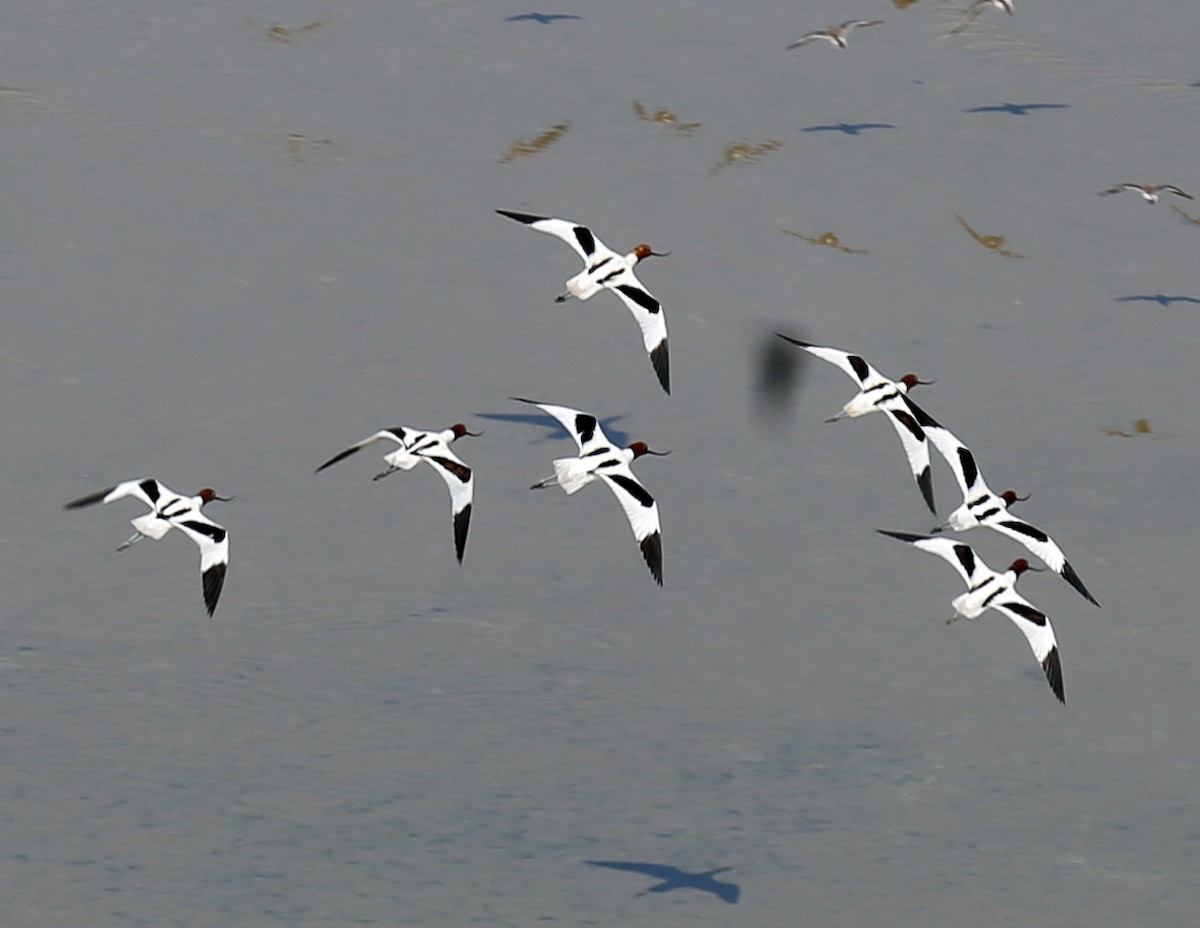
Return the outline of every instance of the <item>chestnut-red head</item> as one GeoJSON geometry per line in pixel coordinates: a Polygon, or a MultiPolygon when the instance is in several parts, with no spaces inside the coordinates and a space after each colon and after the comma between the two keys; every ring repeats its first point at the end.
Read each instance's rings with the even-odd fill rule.
{"type": "Polygon", "coordinates": [[[1013,490],[1010,489],[1003,492],[1000,496],[1005,502],[1006,508],[1018,501],[1025,501],[1029,499],[1031,495],[1020,496],[1013,490]]]}
{"type": "Polygon", "coordinates": [[[665,456],[671,453],[670,451],[664,452],[659,452],[649,449],[646,443],[641,441],[635,441],[629,446],[629,450],[633,451],[634,455],[634,459],[647,454],[658,456],[665,456]]]}
{"type": "Polygon", "coordinates": [[[651,256],[668,256],[671,252],[659,253],[652,251],[651,246],[645,243],[642,243],[635,246],[633,250],[633,256],[639,261],[651,256]]]}
{"type": "Polygon", "coordinates": [[[478,432],[470,432],[463,423],[456,423],[451,428],[453,435],[453,441],[464,436],[477,437],[483,434],[482,431],[478,432]]]}
{"type": "Polygon", "coordinates": [[[936,382],[935,380],[925,381],[919,379],[915,373],[907,373],[900,378],[900,382],[906,385],[908,389],[912,389],[918,385],[930,385],[936,382]]]}
{"type": "Polygon", "coordinates": [[[206,487],[199,490],[196,495],[201,499],[201,506],[214,501],[230,501],[235,497],[220,497],[212,487],[206,487]]]}

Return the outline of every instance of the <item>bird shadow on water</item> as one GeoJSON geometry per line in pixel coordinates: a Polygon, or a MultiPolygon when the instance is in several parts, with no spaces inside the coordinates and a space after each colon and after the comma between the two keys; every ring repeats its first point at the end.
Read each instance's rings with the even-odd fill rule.
{"type": "Polygon", "coordinates": [[[1154,302],[1165,307],[1177,302],[1200,304],[1200,299],[1194,297],[1177,295],[1160,294],[1142,294],[1115,298],[1114,302],[1154,302]]]}
{"type": "Polygon", "coordinates": [[[865,130],[874,129],[891,129],[896,128],[893,124],[877,123],[860,123],[850,124],[845,122],[836,124],[816,125],[800,128],[801,133],[828,132],[840,132],[847,135],[858,135],[865,130]]]}
{"type": "Polygon", "coordinates": [[[640,896],[650,893],[665,893],[684,888],[691,888],[711,893],[729,904],[737,904],[741,890],[737,884],[716,880],[715,875],[733,869],[727,866],[695,873],[688,872],[670,865],[645,862],[610,860],[584,860],[587,865],[641,874],[661,881],[634,895],[640,896]]]}

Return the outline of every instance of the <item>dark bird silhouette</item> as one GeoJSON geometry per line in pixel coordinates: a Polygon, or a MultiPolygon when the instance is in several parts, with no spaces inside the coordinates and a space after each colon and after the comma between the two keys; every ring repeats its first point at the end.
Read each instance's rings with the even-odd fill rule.
{"type": "Polygon", "coordinates": [[[722,867],[697,873],[690,873],[670,865],[631,861],[595,860],[585,860],[588,865],[642,874],[663,881],[649,887],[636,895],[640,896],[649,893],[664,893],[683,888],[693,888],[713,894],[727,903],[736,904],[741,893],[737,884],[722,882],[714,879],[715,875],[733,869],[729,867],[722,867]]]}
{"type": "Polygon", "coordinates": [[[1140,301],[1155,302],[1162,306],[1168,306],[1174,302],[1183,302],[1187,303],[1200,304],[1200,299],[1186,296],[1172,296],[1159,293],[1161,294],[1153,294],[1133,295],[1124,297],[1116,298],[1115,302],[1127,302],[1140,301]]]}
{"type": "Polygon", "coordinates": [[[1024,115],[1034,110],[1068,108],[1067,104],[1046,104],[1040,103],[1024,104],[1005,103],[997,105],[983,106],[966,109],[966,113],[980,113],[1001,112],[1016,115],[1024,115]]]}
{"type": "Polygon", "coordinates": [[[818,125],[802,128],[800,132],[816,132],[835,131],[850,135],[859,135],[863,130],[881,128],[895,128],[893,124],[873,123],[861,123],[855,124],[839,123],[827,125],[818,125]]]}
{"type": "Polygon", "coordinates": [[[549,14],[534,12],[516,15],[506,18],[506,22],[527,21],[531,21],[543,24],[551,24],[557,20],[580,20],[584,17],[568,14],[549,14]]]}

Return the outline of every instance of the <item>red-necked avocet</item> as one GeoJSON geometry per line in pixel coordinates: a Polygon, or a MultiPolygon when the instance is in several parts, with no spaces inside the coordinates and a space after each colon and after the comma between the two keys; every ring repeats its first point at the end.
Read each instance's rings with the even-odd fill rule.
{"type": "Polygon", "coordinates": [[[781,338],[838,367],[860,384],[860,392],[845,405],[841,413],[826,420],[831,422],[848,417],[857,417],[874,412],[884,412],[902,440],[913,476],[930,510],[936,514],[932,485],[927,438],[917,416],[922,415],[905,395],[918,384],[929,384],[933,381],[920,381],[915,374],[906,374],[897,381],[892,381],[883,376],[860,356],[836,348],[817,346],[776,332],[781,338]]]}
{"type": "Polygon", "coordinates": [[[387,470],[374,476],[373,480],[378,481],[399,470],[409,471],[424,460],[442,477],[449,489],[457,560],[462,563],[470,522],[473,498],[473,471],[452,452],[449,444],[464,436],[478,437],[482,432],[470,432],[463,423],[457,423],[441,432],[430,432],[399,426],[382,430],[340,452],[317,468],[315,472],[320,472],[365,447],[381,440],[395,441],[400,447],[383,458],[389,465],[387,470]]]}
{"type": "Polygon", "coordinates": [[[844,49],[847,47],[847,35],[856,28],[882,24],[883,21],[875,20],[870,21],[858,20],[852,20],[821,30],[816,30],[805,35],[786,46],[786,50],[791,50],[818,40],[826,40],[836,47],[844,49]]]}
{"type": "Polygon", "coordinates": [[[1014,12],[1013,0],[977,0],[966,12],[955,27],[951,29],[951,33],[957,33],[963,30],[989,6],[1005,12],[1012,16],[1014,12]]]}
{"type": "Polygon", "coordinates": [[[497,209],[497,213],[556,237],[567,243],[582,259],[585,266],[583,271],[566,281],[567,291],[555,298],[558,303],[572,296],[584,302],[603,289],[609,289],[619,297],[637,321],[641,329],[645,348],[664,391],[670,394],[670,367],[666,323],[661,304],[641,283],[632,270],[642,260],[651,256],[666,256],[669,252],[655,253],[648,244],[639,244],[628,254],[623,256],[611,250],[587,228],[571,221],[497,209]]]}
{"type": "Polygon", "coordinates": [[[130,496],[137,498],[150,507],[151,512],[131,521],[136,533],[118,547],[118,551],[124,550],[146,537],[158,541],[173,528],[178,528],[199,546],[204,601],[210,616],[214,613],[221,593],[229,562],[229,544],[227,530],[203,514],[202,507],[212,501],[230,501],[232,497],[219,497],[212,488],[202,488],[194,497],[186,497],[174,492],[155,479],[142,479],[123,482],[67,503],[64,508],[76,509],[100,503],[106,504],[130,496]]]}
{"type": "Polygon", "coordinates": [[[1100,197],[1119,193],[1124,190],[1130,190],[1139,193],[1144,200],[1152,204],[1157,202],[1161,193],[1168,192],[1185,199],[1195,199],[1192,195],[1176,186],[1168,184],[1153,185],[1133,183],[1123,183],[1099,192],[1100,197]]]}
{"type": "Polygon", "coordinates": [[[1091,603],[1100,606],[1084,585],[1058,545],[1047,533],[1007,512],[1010,505],[1029,497],[1020,497],[1012,489],[996,495],[986,484],[973,454],[954,434],[940,424],[925,416],[920,420],[927,437],[952,469],[963,495],[963,502],[935,532],[947,528],[960,532],[979,526],[985,526],[1018,541],[1070,584],[1091,603]]]}
{"type": "Polygon", "coordinates": [[[978,557],[969,545],[955,539],[879,530],[883,534],[911,544],[919,549],[942,557],[954,566],[969,589],[951,601],[956,615],[946,622],[952,624],[959,616],[973,620],[989,608],[994,609],[1007,617],[1023,632],[1051,687],[1059,701],[1065,704],[1061,666],[1055,634],[1048,617],[1016,592],[1015,583],[1024,571],[1033,569],[1025,559],[1016,559],[1004,573],[996,573],[978,557]]]}
{"type": "Polygon", "coordinates": [[[553,463],[555,474],[533,485],[531,490],[559,485],[569,496],[599,478],[608,486],[624,510],[649,570],[658,584],[662,586],[662,550],[660,521],[657,503],[633,473],[630,464],[644,454],[663,456],[671,452],[656,452],[649,449],[645,442],[635,441],[626,449],[617,448],[605,435],[596,416],[572,408],[542,403],[519,397],[511,397],[518,401],[536,406],[559,421],[575,440],[580,452],[578,457],[555,459],[553,463]]]}

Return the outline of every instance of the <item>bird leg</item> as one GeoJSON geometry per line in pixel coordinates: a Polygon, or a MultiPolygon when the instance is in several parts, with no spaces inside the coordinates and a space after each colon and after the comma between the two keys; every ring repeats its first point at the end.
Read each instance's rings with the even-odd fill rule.
{"type": "Polygon", "coordinates": [[[554,302],[559,303],[564,302],[569,299],[572,295],[570,291],[566,291],[559,295],[554,298],[554,302]]]}
{"type": "Polygon", "coordinates": [[[116,550],[120,551],[125,550],[145,537],[141,532],[135,532],[135,534],[117,548],[116,550]]]}
{"type": "Polygon", "coordinates": [[[401,469],[391,464],[387,470],[378,474],[373,477],[373,481],[378,481],[401,469]]]}
{"type": "Polygon", "coordinates": [[[531,491],[534,489],[545,488],[557,485],[558,481],[557,475],[546,478],[530,487],[531,491]]]}

